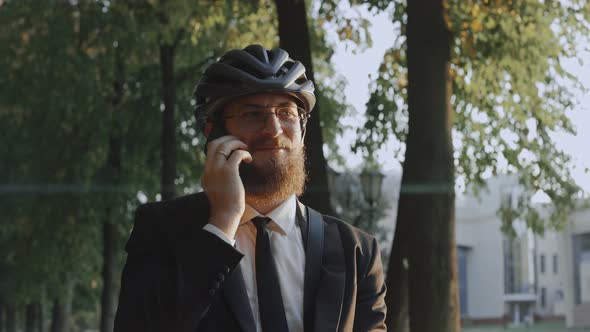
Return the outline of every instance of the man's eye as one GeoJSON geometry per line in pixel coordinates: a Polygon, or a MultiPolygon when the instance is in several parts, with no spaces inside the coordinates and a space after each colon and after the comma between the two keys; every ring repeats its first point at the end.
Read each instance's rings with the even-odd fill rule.
{"type": "Polygon", "coordinates": [[[257,111],[249,111],[251,112],[246,112],[241,114],[240,118],[244,120],[257,120],[263,117],[263,112],[257,111]]]}
{"type": "Polygon", "coordinates": [[[297,111],[296,109],[288,108],[282,108],[277,110],[277,113],[279,117],[287,119],[297,117],[298,115],[297,111]]]}

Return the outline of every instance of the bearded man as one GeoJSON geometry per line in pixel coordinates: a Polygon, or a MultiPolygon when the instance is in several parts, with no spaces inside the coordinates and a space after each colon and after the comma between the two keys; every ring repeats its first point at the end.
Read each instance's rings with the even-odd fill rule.
{"type": "Polygon", "coordinates": [[[166,201],[144,204],[137,209],[134,228],[126,246],[128,254],[122,277],[121,290],[115,325],[115,332],[132,331],[223,331],[272,332],[293,331],[385,331],[385,286],[379,248],[373,237],[333,217],[322,215],[299,202],[297,198],[303,193],[306,179],[304,138],[307,119],[316,101],[313,83],[306,78],[304,66],[281,49],[268,50],[259,45],[251,45],[241,50],[231,50],[207,68],[195,90],[197,120],[207,139],[207,157],[202,178],[203,192],[166,201]]]}

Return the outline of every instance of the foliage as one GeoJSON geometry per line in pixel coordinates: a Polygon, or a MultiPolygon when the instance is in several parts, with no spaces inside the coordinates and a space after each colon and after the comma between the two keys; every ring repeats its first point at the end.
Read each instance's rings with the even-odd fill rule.
{"type": "Polygon", "coordinates": [[[4,34],[0,69],[3,89],[0,98],[3,111],[0,117],[7,142],[11,142],[4,152],[10,162],[1,166],[3,182],[30,193],[9,196],[2,200],[10,212],[3,215],[3,224],[10,223],[11,227],[2,240],[6,255],[2,263],[8,268],[2,275],[3,289],[12,298],[28,299],[40,296],[46,288],[60,295],[66,277],[77,278],[90,271],[96,271],[97,243],[96,229],[91,227],[93,220],[84,216],[85,197],[76,195],[77,191],[87,191],[90,176],[97,171],[105,152],[101,148],[101,133],[106,129],[97,111],[105,107],[105,100],[95,93],[98,88],[95,81],[82,78],[100,75],[92,59],[83,49],[79,26],[75,25],[76,18],[66,5],[54,6],[18,6],[13,3],[5,3],[0,13],[4,34]],[[55,190],[61,193],[55,195],[48,195],[55,190]],[[81,209],[71,209],[77,205],[81,209]]]}
{"type": "MultiPolygon", "coordinates": [[[[449,74],[453,84],[452,104],[455,111],[454,128],[455,166],[458,175],[468,184],[475,184],[474,189],[484,184],[484,178],[500,172],[519,173],[520,183],[528,192],[511,212],[499,211],[504,221],[503,230],[509,234],[512,218],[521,218],[535,232],[542,233],[546,227],[562,227],[580,191],[568,171],[571,167],[571,158],[556,147],[550,133],[561,131],[573,134],[575,130],[566,113],[573,108],[575,92],[583,90],[576,78],[562,67],[561,60],[565,57],[575,57],[579,40],[588,35],[590,8],[586,1],[518,1],[488,0],[467,2],[450,0],[445,2],[448,26],[454,36],[449,74]],[[531,206],[530,196],[539,191],[546,194],[555,206],[549,221],[543,221],[531,206]]],[[[365,1],[374,8],[391,11],[398,36],[393,47],[386,52],[378,77],[372,84],[372,93],[367,105],[367,122],[358,132],[359,137],[355,147],[370,155],[393,135],[399,142],[404,142],[407,132],[407,64],[405,38],[405,1],[365,1]]],[[[404,146],[393,154],[401,160],[404,146]]]]}
{"type": "MultiPolygon", "coordinates": [[[[334,28],[340,41],[344,43],[347,48],[351,48],[352,52],[355,53],[359,51],[363,51],[372,46],[372,39],[369,32],[370,20],[362,15],[356,8],[347,8],[344,1],[322,0],[319,5],[317,17],[317,24],[320,26],[327,24],[330,28],[334,28]]],[[[357,1],[349,1],[354,5],[357,1]]]]}
{"type": "MultiPolygon", "coordinates": [[[[271,47],[278,44],[274,8],[270,1],[145,1],[75,1],[51,3],[39,2],[0,1],[0,85],[0,130],[4,144],[0,145],[0,187],[2,218],[0,222],[0,294],[14,305],[44,298],[50,300],[61,297],[66,291],[66,285],[76,284],[80,309],[93,311],[92,301],[98,301],[102,255],[102,222],[113,222],[118,230],[117,259],[122,262],[124,240],[128,236],[140,192],[152,200],[158,197],[159,183],[162,88],[159,55],[159,46],[175,43],[176,108],[178,186],[185,194],[196,190],[204,160],[203,143],[193,120],[193,89],[204,67],[230,48],[240,48],[247,44],[258,43],[271,47]],[[121,146],[121,166],[118,170],[108,163],[114,138],[121,146]]],[[[347,108],[335,99],[341,98],[341,78],[335,78],[330,66],[331,49],[323,42],[324,32],[315,29],[314,45],[320,76],[328,82],[319,99],[324,106],[323,117],[328,144],[333,144],[338,130],[337,119],[347,108]]]]}
{"type": "MultiPolygon", "coordinates": [[[[344,90],[347,83],[344,77],[335,71],[332,65],[331,60],[333,53],[333,47],[328,40],[326,35],[327,27],[324,23],[328,14],[324,13],[320,10],[318,14],[314,14],[314,10],[313,6],[308,6],[310,12],[310,40],[313,53],[313,62],[314,72],[318,89],[317,98],[317,103],[321,106],[320,121],[324,143],[327,147],[328,154],[325,159],[344,165],[344,160],[342,156],[338,154],[338,144],[337,139],[344,131],[345,127],[340,125],[339,119],[353,110],[345,101],[344,90]]],[[[363,45],[363,41],[359,41],[359,45],[363,45]]]]}
{"type": "MultiPolygon", "coordinates": [[[[158,191],[160,99],[159,94],[158,41],[169,41],[169,35],[158,21],[149,21],[156,14],[151,3],[63,2],[57,4],[8,1],[3,3],[0,15],[2,49],[0,53],[0,78],[3,88],[0,94],[0,124],[5,144],[0,147],[4,162],[0,166],[3,189],[0,205],[4,211],[0,228],[0,247],[5,255],[1,258],[0,293],[13,304],[24,303],[49,295],[50,299],[64,295],[66,280],[73,280],[80,284],[100,286],[101,226],[104,221],[114,222],[119,228],[119,261],[123,256],[121,243],[127,237],[131,225],[132,211],[137,204],[136,192],[141,191],[149,197],[155,197],[158,191]],[[116,175],[108,164],[112,137],[118,137],[122,146],[122,165],[116,175]],[[122,88],[121,96],[116,97],[118,85],[122,88]]],[[[226,34],[228,28],[213,20],[208,27],[193,30],[183,38],[178,53],[179,75],[187,77],[180,102],[186,118],[192,117],[190,101],[197,71],[211,56],[213,41],[229,44],[220,34],[226,34]],[[196,47],[194,37],[206,42],[196,47]]],[[[180,144],[179,149],[185,156],[178,165],[192,177],[201,163],[195,161],[194,147],[180,144]]],[[[182,132],[183,125],[178,120],[178,127],[185,141],[194,142],[195,130],[182,132]]],[[[226,7],[219,2],[217,19],[224,21],[226,7]]],[[[184,12],[185,7],[165,8],[184,12]]],[[[98,292],[91,292],[88,296],[97,296],[98,292]]]]}
{"type": "MultiPolygon", "coordinates": [[[[334,70],[331,61],[335,45],[329,41],[326,35],[326,31],[335,31],[339,41],[354,53],[363,51],[372,46],[372,38],[369,32],[371,21],[353,6],[359,3],[355,1],[350,1],[351,7],[342,1],[325,0],[310,2],[310,19],[312,48],[314,52],[314,69],[316,73],[316,83],[319,87],[318,102],[322,106],[321,117],[322,131],[327,154],[327,159],[343,167],[346,162],[342,156],[338,154],[339,146],[338,138],[343,134],[345,130],[350,128],[342,125],[339,121],[344,115],[356,112],[347,102],[344,93],[345,87],[348,83],[345,78],[334,70]]],[[[369,156],[368,163],[373,162],[373,157],[369,156]]]]}

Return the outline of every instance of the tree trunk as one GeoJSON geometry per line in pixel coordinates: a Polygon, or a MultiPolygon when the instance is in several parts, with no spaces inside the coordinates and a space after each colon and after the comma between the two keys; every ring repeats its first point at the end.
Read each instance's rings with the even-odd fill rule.
{"type": "Polygon", "coordinates": [[[15,332],[17,331],[16,324],[17,312],[15,306],[10,304],[5,305],[6,311],[6,331],[9,332],[15,332]]]}
{"type": "Polygon", "coordinates": [[[24,331],[27,332],[34,332],[34,328],[37,323],[36,320],[38,316],[36,312],[36,305],[32,303],[26,305],[25,310],[25,327],[24,331]]]}
{"type": "Polygon", "coordinates": [[[5,332],[5,316],[6,318],[5,311],[5,304],[2,299],[1,295],[0,298],[0,332],[5,332]]]}
{"type": "Polygon", "coordinates": [[[54,301],[52,309],[52,317],[51,321],[50,332],[69,332],[71,328],[71,322],[72,304],[74,288],[74,283],[67,280],[66,293],[61,299],[57,298],[54,301]]]}
{"type": "MultiPolygon", "coordinates": [[[[306,144],[308,163],[307,168],[309,176],[307,189],[301,199],[306,204],[323,213],[332,214],[332,209],[330,203],[330,195],[327,180],[326,160],[323,153],[323,140],[320,122],[320,109],[317,103],[307,123],[306,138],[306,144]]],[[[301,62],[305,66],[307,77],[315,82],[313,70],[310,44],[305,5],[305,0],[275,0],[278,16],[280,47],[286,50],[292,58],[301,62]]],[[[316,87],[316,95],[320,94],[316,87]]]]}
{"type": "Polygon", "coordinates": [[[35,304],[36,308],[35,313],[36,311],[36,321],[35,330],[38,332],[43,332],[44,330],[44,308],[42,302],[40,302],[35,304]]]}
{"type": "MultiPolygon", "coordinates": [[[[408,224],[411,217],[407,215],[416,209],[411,204],[413,203],[408,194],[401,192],[398,205],[398,212],[393,243],[388,265],[386,281],[387,291],[385,300],[387,307],[387,313],[386,324],[389,331],[402,332],[409,332],[408,272],[408,224]]],[[[402,183],[408,183],[404,179],[406,172],[402,176],[402,183]]]]}
{"type": "MultiPolygon", "coordinates": [[[[102,269],[103,287],[101,297],[101,305],[100,328],[100,332],[112,332],[114,327],[115,303],[115,237],[116,237],[114,225],[111,222],[107,221],[103,223],[103,265],[102,269]]],[[[112,210],[109,210],[110,215],[106,217],[112,216],[112,210]]]]}
{"type": "Polygon", "coordinates": [[[452,112],[450,104],[451,89],[449,71],[451,34],[445,23],[443,1],[408,1],[407,8],[408,86],[409,127],[404,165],[404,175],[400,195],[406,195],[410,202],[402,213],[405,223],[411,223],[408,239],[409,267],[409,314],[411,332],[448,332],[460,330],[458,298],[456,255],[454,233],[454,171],[451,135],[452,127],[452,112]]]}
{"type": "Polygon", "coordinates": [[[65,311],[65,305],[57,299],[55,299],[53,304],[52,311],[52,318],[51,323],[50,332],[66,332],[67,319],[65,311]]]}
{"type": "MultiPolygon", "coordinates": [[[[112,332],[114,327],[115,306],[116,292],[115,288],[116,282],[116,271],[115,252],[116,230],[113,221],[117,214],[113,212],[117,210],[107,203],[106,213],[105,215],[106,219],[103,223],[103,261],[102,270],[103,286],[101,296],[101,304],[100,327],[100,332],[112,332]]],[[[120,185],[122,169],[122,117],[120,107],[123,96],[123,86],[124,82],[123,63],[120,47],[115,48],[115,75],[116,79],[113,83],[113,97],[111,102],[113,114],[113,124],[111,128],[109,143],[109,153],[106,168],[106,178],[107,182],[114,186],[120,185]]],[[[116,204],[123,203],[115,200],[116,204]]]]}
{"type": "Polygon", "coordinates": [[[174,62],[175,46],[171,45],[160,45],[160,63],[162,83],[162,93],[164,109],[162,113],[161,150],[161,191],[162,199],[168,199],[175,196],[175,185],[174,181],[176,177],[176,149],[175,126],[175,114],[176,86],[174,76],[174,62]]]}

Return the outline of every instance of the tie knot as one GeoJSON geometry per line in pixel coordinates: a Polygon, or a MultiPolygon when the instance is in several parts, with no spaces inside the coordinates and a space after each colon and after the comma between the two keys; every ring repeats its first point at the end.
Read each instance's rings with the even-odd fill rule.
{"type": "Polygon", "coordinates": [[[252,221],[256,227],[257,229],[257,231],[264,230],[269,222],[271,221],[271,219],[267,217],[256,217],[252,219],[252,221]]]}

